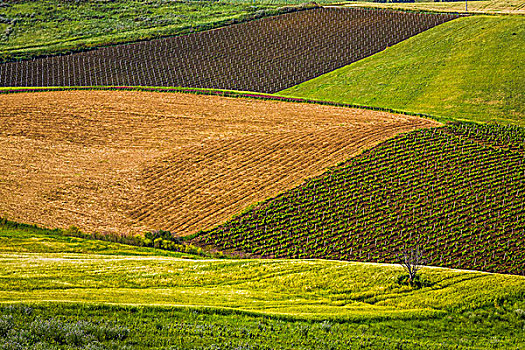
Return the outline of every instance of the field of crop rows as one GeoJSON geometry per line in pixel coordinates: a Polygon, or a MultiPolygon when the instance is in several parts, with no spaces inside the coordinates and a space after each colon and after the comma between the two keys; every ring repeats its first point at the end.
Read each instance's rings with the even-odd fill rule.
{"type": "Polygon", "coordinates": [[[524,242],[525,222],[524,210],[525,200],[525,130],[518,127],[478,126],[460,124],[414,132],[391,139],[323,175],[254,208],[226,223],[197,237],[194,241],[223,249],[244,252],[267,257],[324,258],[364,261],[389,262],[399,261],[396,255],[404,249],[416,246],[423,250],[429,265],[519,274],[524,274],[525,258],[524,242]]]}
{"type": "Polygon", "coordinates": [[[247,206],[298,186],[307,178],[321,174],[328,166],[344,161],[356,153],[403,132],[440,125],[432,120],[383,112],[317,105],[188,94],[132,91],[54,91],[37,93],[16,93],[1,96],[0,105],[0,213],[20,222],[65,228],[74,225],[87,232],[142,234],[146,230],[169,230],[178,235],[190,234],[219,225],[247,206]]]}
{"type": "Polygon", "coordinates": [[[318,8],[267,18],[214,30],[181,36],[115,46],[75,54],[0,64],[0,86],[177,86],[255,91],[273,93],[298,84],[371,55],[421,32],[457,17],[456,15],[409,13],[386,10],[327,8],[318,8]]]}

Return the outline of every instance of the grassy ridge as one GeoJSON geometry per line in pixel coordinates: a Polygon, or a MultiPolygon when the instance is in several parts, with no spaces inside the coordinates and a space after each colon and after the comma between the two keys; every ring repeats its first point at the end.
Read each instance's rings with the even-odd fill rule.
{"type": "Polygon", "coordinates": [[[523,190],[525,186],[525,129],[518,127],[482,126],[470,124],[458,124],[401,135],[387,141],[340,166],[334,168],[299,187],[260,204],[229,221],[196,237],[195,241],[221,249],[240,251],[257,256],[289,258],[325,258],[364,261],[391,262],[400,261],[398,254],[406,248],[420,247],[431,265],[522,274],[525,261],[524,240],[521,233],[525,231],[524,201],[523,190]]]}
{"type": "Polygon", "coordinates": [[[229,24],[278,13],[275,9],[282,3],[269,1],[258,2],[256,6],[248,1],[221,2],[213,1],[195,1],[129,0],[107,1],[22,0],[3,2],[0,8],[0,61],[8,61],[70,52],[119,43],[131,42],[210,29],[229,24]]]}
{"type": "Polygon", "coordinates": [[[166,256],[178,258],[199,258],[199,256],[185,253],[162,250],[145,247],[134,247],[127,244],[122,244],[109,241],[105,241],[93,239],[88,239],[86,234],[84,234],[75,229],[71,230],[50,229],[40,228],[36,226],[15,223],[0,218],[0,242],[1,252],[8,253],[70,253],[81,254],[85,253],[107,255],[111,255],[166,256]],[[75,237],[77,236],[86,236],[86,237],[75,237]]]}
{"type": "MultiPolygon", "coordinates": [[[[133,256],[124,248],[121,254],[114,254],[120,247],[115,245],[113,254],[106,254],[87,240],[80,240],[65,245],[86,245],[82,253],[56,253],[57,246],[64,250],[64,242],[53,236],[47,236],[47,252],[42,244],[34,244],[39,236],[29,233],[25,238],[3,238],[0,242],[0,298],[1,302],[14,301],[37,302],[45,300],[98,303],[206,306],[312,319],[357,320],[381,318],[417,319],[436,316],[446,312],[456,312],[481,308],[504,301],[511,302],[525,294],[524,277],[430,268],[423,269],[422,277],[426,282],[423,288],[410,287],[396,282],[404,273],[400,266],[319,260],[188,260],[165,256],[144,255],[142,251],[133,256]],[[25,241],[24,253],[9,251],[8,247],[25,241]],[[468,295],[462,295],[466,290],[477,289],[468,295]]],[[[0,229],[1,234],[5,237],[5,229],[0,229]]]]}
{"type": "Polygon", "coordinates": [[[481,121],[479,122],[496,121],[509,124],[525,125],[525,67],[521,64],[525,59],[525,18],[518,16],[475,16],[455,20],[436,27],[409,39],[373,56],[283,91],[279,95],[382,107],[430,114],[447,119],[481,121]]]}
{"type": "Polygon", "coordinates": [[[42,232],[26,230],[17,234],[0,227],[0,302],[0,346],[11,348],[44,348],[48,349],[87,346],[92,349],[133,347],[137,348],[212,349],[214,345],[227,348],[270,349],[337,349],[360,348],[373,349],[396,348],[410,349],[487,348],[520,348],[523,344],[525,282],[523,277],[426,268],[421,272],[427,286],[419,289],[400,284],[396,281],[403,273],[401,267],[331,261],[249,260],[226,261],[212,260],[191,261],[162,256],[105,255],[89,241],[80,240],[71,243],[71,249],[52,233],[47,235],[45,245],[34,242],[41,239],[42,232]],[[24,246],[24,252],[9,251],[14,244],[24,246]],[[76,246],[86,244],[82,254],[76,253],[76,246]],[[57,253],[57,248],[74,253],[57,253]]]}

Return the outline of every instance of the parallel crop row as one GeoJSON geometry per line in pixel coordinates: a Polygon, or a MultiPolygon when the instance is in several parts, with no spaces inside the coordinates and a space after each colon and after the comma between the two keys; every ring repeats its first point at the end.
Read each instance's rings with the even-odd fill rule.
{"type": "Polygon", "coordinates": [[[119,45],[76,54],[0,64],[0,86],[177,86],[257,91],[273,93],[298,84],[371,55],[421,32],[457,17],[453,15],[406,13],[395,11],[333,8],[319,8],[267,18],[210,31],[125,45],[119,45]]]}
{"type": "Polygon", "coordinates": [[[297,188],[259,205],[228,222],[196,237],[196,242],[223,250],[237,251],[265,257],[300,258],[321,258],[383,262],[395,262],[402,250],[416,246],[423,250],[430,265],[520,274],[525,273],[525,254],[523,234],[525,230],[525,135],[523,129],[516,127],[482,126],[461,124],[418,131],[396,137],[329,171],[297,188]]]}

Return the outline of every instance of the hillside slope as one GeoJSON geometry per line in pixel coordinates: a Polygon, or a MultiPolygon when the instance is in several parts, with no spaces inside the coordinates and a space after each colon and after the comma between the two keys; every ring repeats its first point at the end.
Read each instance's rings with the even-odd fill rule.
{"type": "Polygon", "coordinates": [[[260,15],[266,12],[276,14],[276,5],[267,5],[259,4],[255,7],[239,2],[231,3],[211,1],[187,2],[180,2],[152,0],[77,1],[73,2],[60,0],[19,0],[2,2],[0,10],[0,61],[11,61],[49,55],[60,54],[118,43],[138,41],[163,36],[184,34],[189,32],[205,30],[245,19],[255,18],[258,10],[260,15]]]}
{"type": "Polygon", "coordinates": [[[109,244],[110,256],[94,242],[77,239],[70,243],[40,230],[6,231],[0,226],[0,346],[10,349],[58,349],[67,348],[112,349],[130,348],[151,349],[214,349],[226,347],[232,349],[347,349],[352,348],[381,349],[519,349],[523,344],[525,282],[524,277],[426,268],[421,271],[426,286],[418,288],[400,284],[397,279],[404,274],[400,266],[317,260],[187,260],[165,256],[152,256],[142,248],[135,256],[131,247],[123,248],[122,255],[118,254],[119,245],[109,244]],[[8,251],[15,244],[25,246],[23,251],[8,251]],[[70,253],[57,253],[57,249],[64,249],[70,253]]]}
{"type": "Polygon", "coordinates": [[[502,127],[461,124],[413,132],[393,138],[336,167],[296,188],[251,208],[229,221],[196,237],[196,242],[214,247],[268,257],[295,258],[322,258],[364,261],[391,262],[401,261],[400,254],[406,249],[419,248],[430,265],[520,274],[525,273],[525,254],[523,233],[525,229],[525,195],[525,129],[517,127],[502,127]]]}
{"type": "Polygon", "coordinates": [[[174,86],[242,90],[272,93],[298,84],[371,55],[430,28],[458,17],[453,14],[420,14],[397,11],[336,8],[313,8],[308,10],[274,16],[213,30],[125,45],[119,45],[68,55],[0,64],[0,86],[134,86],[174,86]]]}
{"type": "Polygon", "coordinates": [[[249,205],[297,186],[308,177],[320,174],[328,167],[338,163],[367,148],[399,133],[440,124],[431,120],[382,112],[311,104],[177,93],[134,91],[55,91],[32,93],[17,93],[0,96],[0,215],[19,222],[64,228],[74,225],[86,232],[133,234],[162,229],[181,235],[194,233],[201,229],[213,227],[249,205]]]}
{"type": "MultiPolygon", "coordinates": [[[[450,1],[439,1],[417,0],[414,2],[382,2],[360,1],[349,1],[340,4],[344,6],[361,6],[381,8],[400,9],[427,11],[452,12],[458,12],[463,13],[466,9],[466,2],[454,0],[450,1]]],[[[476,0],[467,2],[467,8],[469,13],[513,14],[525,14],[525,3],[521,0],[476,0]]]]}
{"type": "Polygon", "coordinates": [[[370,57],[283,91],[279,95],[299,97],[390,108],[423,113],[458,120],[488,121],[493,120],[503,123],[525,125],[525,40],[525,18],[520,16],[473,16],[452,21],[436,27],[370,57]]]}

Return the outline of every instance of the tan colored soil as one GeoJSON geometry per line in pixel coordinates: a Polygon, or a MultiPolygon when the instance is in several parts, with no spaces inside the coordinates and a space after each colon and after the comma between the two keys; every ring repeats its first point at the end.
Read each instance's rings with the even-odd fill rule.
{"type": "Polygon", "coordinates": [[[420,128],[438,126],[436,122],[415,117],[348,108],[173,93],[96,91],[64,91],[0,95],[0,215],[15,221],[64,228],[74,225],[87,232],[141,233],[146,230],[163,229],[184,235],[219,224],[247,206],[299,185],[307,178],[315,175],[363,150],[398,133],[420,128]]]}
{"type": "MultiPolygon", "coordinates": [[[[343,3],[344,7],[360,6],[398,9],[421,10],[439,11],[442,12],[456,12],[463,13],[465,10],[465,1],[447,2],[429,2],[407,3],[382,3],[372,2],[352,1],[343,3]]],[[[484,1],[468,1],[468,11],[472,13],[510,14],[525,14],[525,0],[486,0],[484,1]]]]}

